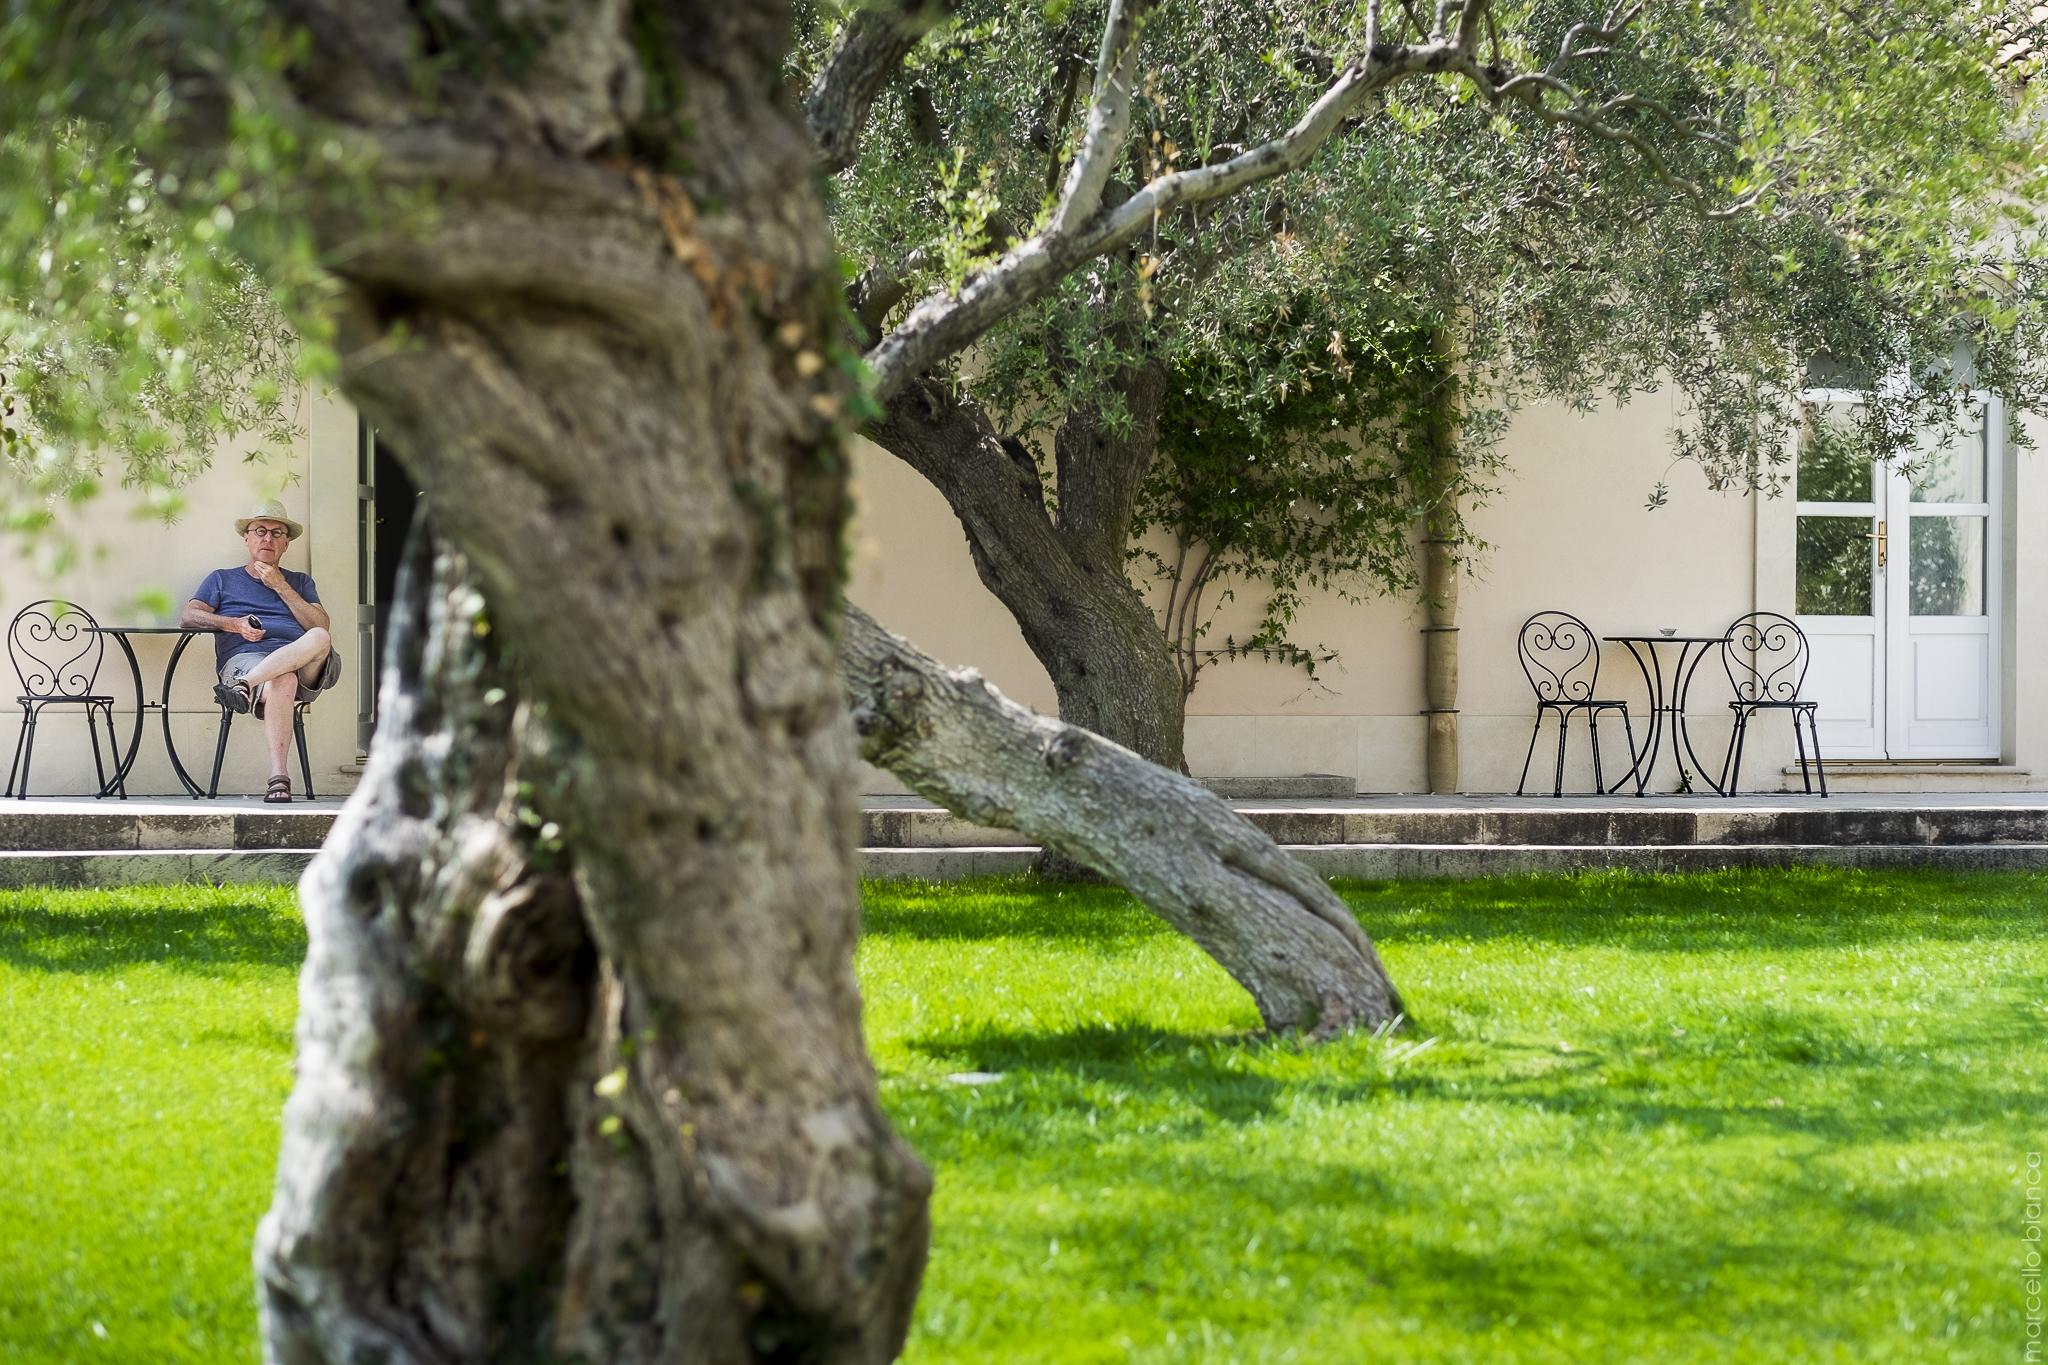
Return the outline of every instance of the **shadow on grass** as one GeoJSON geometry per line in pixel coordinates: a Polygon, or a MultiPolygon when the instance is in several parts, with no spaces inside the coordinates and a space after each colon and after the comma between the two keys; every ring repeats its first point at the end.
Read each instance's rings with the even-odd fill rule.
{"type": "Polygon", "coordinates": [[[1389,1043],[1361,1036],[1316,1046],[1264,1036],[1177,1032],[1140,1024],[1089,1025],[1058,1031],[979,1026],[924,1034],[906,1041],[911,1050],[953,1069],[1031,1078],[1028,1087],[991,1086],[973,1102],[1032,1126],[1099,1103],[1104,1095],[1179,1118],[1173,1126],[1250,1123],[1302,1101],[1325,1107],[1389,1100],[1553,1114],[1636,1131],[1679,1128],[1695,1139],[1802,1136],[1841,1147],[1939,1137],[1961,1124],[2025,1121],[2039,1105],[2020,1080],[1987,1066],[1970,1073],[1954,1066],[1956,1056],[2008,1056],[2035,1036],[2027,1005],[2016,999],[2006,1008],[1991,1007],[1961,1028],[1949,1025],[1934,1039],[1872,1040],[1851,1035],[1852,1022],[1796,1010],[1752,1010],[1725,1017],[1725,1028],[1675,1039],[1623,1033],[1589,1039],[1567,1055],[1527,1040],[1465,1040],[1416,1064],[1402,1053],[1423,1039],[1404,1035],[1389,1043]]]}
{"type": "MultiPolygon", "coordinates": [[[[1540,1187],[1517,1175],[1511,1218],[1486,1201],[1466,1202],[1436,1173],[1347,1160],[1281,1161],[1209,1156],[1177,1148],[1171,1161],[1084,1158],[1091,1180],[1116,1189],[1164,1185],[1179,1192],[1169,1236],[1162,1237],[1159,1209],[1128,1199],[1099,1199],[1085,1212],[1017,1218],[1016,1241],[1035,1250],[1053,1238],[1075,1262],[1063,1273],[1075,1283],[1098,1285],[1131,1313],[1183,1320],[1195,1312],[1233,1317],[1232,1290],[1270,1284],[1275,1267],[1287,1267],[1322,1290],[1260,1299],[1235,1325],[1288,1338],[1308,1333],[1329,1312],[1323,1293],[1362,1294],[1426,1314],[1450,1332],[1484,1334],[1510,1324],[1519,1338],[1538,1342],[1598,1323],[1595,1340],[1652,1342],[1674,1312],[1783,1341],[1802,1341],[1817,1328],[1812,1296],[1840,1296],[1884,1273],[1880,1259],[1897,1249],[1861,1236],[1830,1236],[1827,1228],[1904,1232],[1939,1227],[1944,1191],[1899,1192],[1896,1198],[1857,1202],[1799,1180],[1757,1182],[1739,1219],[1715,1211],[1656,1217],[1656,1201],[1624,1178],[1620,1191],[1631,1207],[1606,1206],[1607,1188],[1540,1187]],[[1156,1275],[1140,1281],[1131,1274],[1133,1247],[1170,1258],[1180,1285],[1156,1275]],[[1171,1300],[1162,1307],[1153,1295],[1163,1288],[1171,1300]]],[[[1790,1349],[1784,1358],[1814,1358],[1790,1349]]]]}
{"type": "Polygon", "coordinates": [[[1360,1101],[1385,1082],[1375,1074],[1349,1078],[1317,1077],[1286,1079],[1265,1074],[1250,1065],[1267,1049],[1295,1046],[1260,1034],[1226,1035],[1169,1031],[1141,1024],[1088,1025],[1064,1031],[1009,1030],[984,1026],[926,1035],[907,1041],[911,1050],[958,1069],[1010,1075],[1027,1072],[1040,1082],[1033,1106],[1087,1105],[1084,1092],[1092,1089],[1195,1106],[1218,1122],[1236,1125],[1271,1115],[1281,1096],[1289,1091],[1338,1102],[1360,1101]]]}
{"type": "MultiPolygon", "coordinates": [[[[1837,1079],[1775,1107],[1770,1088],[1798,1074],[1783,1064],[1713,1077],[1671,1058],[1644,1088],[1611,1085],[1614,1053],[1570,1056],[1539,1076],[1498,1074],[1534,1058],[1513,1044],[1391,1072],[1349,1043],[1321,1053],[1147,1028],[1094,1026],[1038,1035],[987,1029],[927,1035],[912,1046],[941,1060],[1009,1074],[988,1087],[926,1087],[891,1098],[891,1109],[955,1188],[983,1192],[975,1213],[997,1263],[1035,1261],[1049,1244],[1061,1250],[1061,1284],[1086,1286],[1138,1322],[1220,1314],[1223,1325],[1287,1338],[1318,1323],[1331,1297],[1366,1295],[1445,1322],[1452,1331],[1486,1333],[1509,1323],[1533,1339],[1597,1320],[1611,1351],[1580,1358],[1645,1358],[1673,1312],[1765,1339],[1900,1330],[1855,1296],[1891,1283],[1899,1257],[1944,1244],[1960,1209],[1981,1194],[1944,1156],[1956,1131],[1987,1123],[2022,1132],[2032,1117],[2018,1080],[1998,1074],[1959,1078],[1942,1057],[1877,1065],[1829,1064],[1837,1079]],[[1280,1074],[1233,1072],[1233,1052],[1280,1074]],[[1282,1269],[1302,1287],[1267,1297],[1282,1269]],[[1912,1142],[1895,1169],[1885,1144],[1912,1142]],[[1634,1342],[1646,1355],[1618,1355],[1617,1342],[1634,1342]]],[[[1966,1315],[1928,1289],[1915,1307],[1953,1325],[1966,1315]]],[[[1975,1048],[1965,1029],[1941,1043],[1975,1048]]]]}
{"type": "MultiPolygon", "coordinates": [[[[2048,874],[1794,868],[1675,874],[1611,872],[1455,881],[1339,882],[1334,885],[1370,933],[1391,943],[1480,942],[1502,939],[1680,952],[1762,948],[1791,951],[1907,940],[1968,941],[2036,931],[2048,892],[2048,874]]],[[[863,885],[864,929],[868,934],[934,941],[1028,940],[1090,942],[1110,949],[1176,933],[1118,887],[1048,884],[1029,874],[942,884],[872,881],[863,885]]]]}
{"type": "Polygon", "coordinates": [[[1854,869],[1798,868],[1678,874],[1595,873],[1572,876],[1500,878],[1458,882],[1339,882],[1336,888],[1370,932],[1393,943],[1456,942],[1525,939],[1550,944],[1684,951],[1832,948],[1908,940],[1967,941],[2035,932],[2042,921],[2039,906],[2048,899],[2048,875],[2030,873],[1874,872],[1854,869]]]}
{"type": "Polygon", "coordinates": [[[71,912],[20,906],[0,908],[0,963],[26,970],[91,973],[137,964],[160,964],[174,969],[205,973],[245,966],[296,968],[306,955],[306,939],[302,923],[268,905],[224,903],[203,908],[115,906],[71,912]]]}

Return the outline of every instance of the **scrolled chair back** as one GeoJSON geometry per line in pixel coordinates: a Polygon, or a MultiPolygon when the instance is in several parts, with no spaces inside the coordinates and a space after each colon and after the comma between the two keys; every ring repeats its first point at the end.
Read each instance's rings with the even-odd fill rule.
{"type": "Polygon", "coordinates": [[[1552,610],[1535,613],[1524,622],[1518,636],[1517,647],[1521,667],[1540,701],[1560,703],[1586,702],[1594,698],[1599,660],[1598,643],[1589,626],[1568,612],[1552,610]]]}
{"type": "Polygon", "coordinates": [[[45,699],[79,698],[92,693],[106,646],[93,617],[81,607],[60,600],[50,599],[29,604],[15,615],[8,631],[8,653],[26,697],[45,699]]]}
{"type": "Polygon", "coordinates": [[[1776,612],[1759,612],[1738,617],[1728,628],[1722,647],[1723,662],[1738,703],[1779,703],[1797,701],[1810,658],[1807,637],[1792,619],[1776,612]]]}

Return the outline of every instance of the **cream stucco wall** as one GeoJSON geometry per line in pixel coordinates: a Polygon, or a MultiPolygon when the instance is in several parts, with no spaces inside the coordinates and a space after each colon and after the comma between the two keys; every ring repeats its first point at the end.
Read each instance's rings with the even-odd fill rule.
{"type": "MultiPolygon", "coordinates": [[[[308,714],[307,734],[317,788],[322,796],[343,794],[356,753],[358,669],[356,665],[356,417],[349,405],[330,395],[307,391],[298,397],[296,438],[287,449],[267,449],[263,460],[245,462],[249,441],[228,441],[214,451],[210,469],[185,490],[185,509],[169,526],[149,513],[134,493],[116,488],[62,514],[61,530],[78,548],[77,561],[63,568],[49,562],[53,541],[20,544],[0,564],[0,609],[9,621],[24,604],[51,596],[77,602],[105,625],[167,625],[207,571],[246,562],[231,520],[253,501],[276,495],[308,531],[286,553],[284,565],[313,574],[347,664],[340,686],[323,696],[308,714]],[[162,594],[173,604],[169,617],[141,605],[149,594],[162,594]]],[[[211,698],[212,641],[200,637],[184,652],[172,697],[172,728],[181,760],[203,786],[211,771],[220,711],[211,698]]],[[[37,732],[32,787],[37,796],[91,792],[94,768],[79,710],[47,710],[37,732]]],[[[232,728],[220,789],[224,796],[260,792],[267,772],[259,725],[242,718],[232,728]]],[[[133,796],[181,792],[164,751],[159,715],[149,714],[128,786],[133,796]]],[[[99,676],[100,689],[116,697],[120,739],[125,752],[134,715],[134,688],[124,659],[110,640],[99,676]]],[[[157,699],[175,635],[135,639],[147,697],[157,699]]],[[[0,739],[11,757],[20,729],[19,707],[8,707],[0,739]]]]}
{"type": "MultiPolygon", "coordinates": [[[[1464,583],[1459,601],[1463,788],[1476,792],[1512,790],[1528,745],[1532,708],[1514,653],[1515,630],[1532,611],[1559,606],[1581,615],[1601,635],[1674,627],[1682,634],[1714,632],[1748,609],[1790,610],[1792,551],[1790,502],[1708,492],[1695,470],[1669,462],[1670,397],[1655,393],[1585,415],[1543,405],[1521,413],[1508,432],[1499,496],[1471,513],[1473,532],[1489,545],[1464,583]],[[1643,505],[1658,480],[1670,483],[1670,504],[1651,513],[1643,505]]],[[[241,561],[229,520],[248,499],[276,494],[309,528],[285,562],[314,574],[349,665],[340,686],[311,711],[309,738],[322,794],[345,792],[357,750],[356,416],[338,397],[302,396],[298,440],[261,463],[244,464],[240,443],[217,452],[212,469],[188,490],[188,510],[170,527],[139,513],[135,497],[115,490],[76,512],[65,523],[86,553],[59,574],[20,554],[0,561],[0,611],[46,596],[72,597],[110,623],[143,623],[136,597],[153,589],[180,603],[206,570],[241,561]]],[[[1297,638],[1339,652],[1313,687],[1296,669],[1256,662],[1223,663],[1206,672],[1188,710],[1189,764],[1203,776],[1339,772],[1368,792],[1418,791],[1424,783],[1420,615],[1411,600],[1376,596],[1359,605],[1313,599],[1301,614],[1297,638]]],[[[1050,711],[1053,689],[1006,612],[976,578],[962,533],[937,492],[893,457],[857,441],[851,594],[879,618],[946,662],[975,665],[1013,699],[1050,711]]],[[[1997,785],[2048,788],[2048,454],[2007,452],[2006,468],[2003,773],[1997,785]]],[[[188,649],[173,699],[173,728],[188,769],[204,782],[217,733],[206,640],[188,649]]],[[[40,795],[92,789],[83,722],[75,713],[51,714],[38,735],[35,789],[40,795]]],[[[1699,756],[1717,766],[1728,731],[1724,683],[1708,663],[1691,707],[1699,756]]],[[[1788,726],[1770,717],[1753,730],[1744,786],[1773,788],[1792,753],[1788,726]]],[[[233,728],[222,792],[254,793],[264,776],[258,727],[245,719],[233,728]]],[[[167,794],[176,790],[153,714],[144,733],[130,791],[167,794]]],[[[1600,691],[1629,700],[1641,735],[1644,689],[1625,650],[1605,649],[1600,691]]],[[[101,682],[121,700],[124,746],[133,698],[122,659],[111,649],[101,682]]],[[[146,692],[155,698],[171,640],[139,641],[146,692]]],[[[1585,791],[1591,779],[1582,729],[1574,729],[1567,783],[1585,791]]],[[[1618,727],[1603,731],[1611,781],[1622,746],[1618,727]]],[[[867,770],[867,791],[901,791],[889,774],[867,770]]],[[[19,714],[10,709],[0,739],[12,754],[19,714]]],[[[1550,731],[1530,775],[1547,781],[1550,731]]],[[[1654,785],[1669,790],[1675,777],[1667,756],[1654,785]]],[[[2048,447],[2048,423],[2032,423],[2035,443],[2048,447]]],[[[1903,785],[1941,785],[1918,775],[1903,785]]]]}
{"type": "MultiPolygon", "coordinates": [[[[1670,460],[1673,397],[1667,390],[1585,414],[1539,405],[1517,415],[1503,444],[1507,464],[1498,495],[1470,515],[1473,533],[1487,545],[1462,587],[1459,613],[1463,787],[1476,792],[1513,790],[1528,748],[1533,707],[1514,651],[1518,627],[1533,611],[1560,607],[1583,617],[1599,636],[1674,628],[1680,634],[1715,634],[1745,611],[1792,611],[1791,503],[1707,489],[1697,470],[1670,460]],[[1660,480],[1670,485],[1670,502],[1653,512],[1644,505],[1660,480]]],[[[1424,785],[1420,617],[1412,601],[1376,597],[1357,607],[1324,597],[1302,611],[1297,638],[1340,653],[1317,687],[1292,668],[1252,662],[1223,664],[1206,673],[1189,707],[1187,749],[1191,768],[1201,776],[1342,773],[1368,792],[1416,791],[1424,785]]],[[[855,459],[858,500],[852,595],[880,619],[950,664],[972,664],[1017,701],[1050,710],[1052,689],[1004,609],[977,581],[961,531],[936,492],[887,453],[862,444],[855,459]]],[[[2005,786],[2048,786],[2048,688],[2024,680],[2048,680],[2048,472],[2040,455],[2007,456],[2006,763],[2029,770],[1998,779],[2005,786]]],[[[1688,715],[1698,757],[1717,772],[1730,729],[1725,678],[1711,659],[1699,672],[1688,715]]],[[[1744,789],[1775,789],[1794,754],[1789,723],[1769,715],[1754,724],[1744,760],[1744,789]]],[[[1600,692],[1630,701],[1639,740],[1648,717],[1645,687],[1626,649],[1607,645],[1601,659],[1600,692]]],[[[1592,779],[1583,728],[1574,727],[1567,789],[1588,790],[1592,779]]],[[[1620,726],[1602,732],[1610,782],[1626,763],[1620,726]]],[[[1547,726],[1530,778],[1547,786],[1555,732],[1547,726]]],[[[1666,748],[1652,788],[1670,791],[1678,780],[1666,748]]],[[[901,790],[888,774],[868,772],[870,791],[901,790]]]]}

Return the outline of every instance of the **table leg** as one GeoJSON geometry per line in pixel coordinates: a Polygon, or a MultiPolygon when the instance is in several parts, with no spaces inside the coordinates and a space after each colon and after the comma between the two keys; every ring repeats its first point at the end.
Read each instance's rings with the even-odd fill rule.
{"type": "MultiPolygon", "coordinates": [[[[1660,746],[1662,701],[1661,668],[1653,669],[1639,651],[1635,641],[1623,641],[1640,672],[1651,701],[1649,726],[1641,753],[1632,752],[1632,766],[1607,790],[1611,795],[1632,779],[1636,782],[1638,797],[1644,794],[1660,746]]],[[[1653,662],[1657,657],[1653,648],[1650,657],[1653,662]]]]}
{"type": "Polygon", "coordinates": [[[1691,645],[1682,646],[1677,670],[1674,674],[1675,695],[1674,700],[1674,752],[1682,750],[1691,760],[1699,780],[1718,795],[1725,795],[1726,791],[1722,783],[1707,776],[1704,764],[1700,761],[1691,743],[1685,716],[1685,707],[1693,677],[1702,663],[1709,657],[1714,646],[1710,644],[1703,645],[1688,669],[1685,660],[1691,645]]]}
{"type": "Polygon", "coordinates": [[[125,782],[132,769],[138,754],[147,704],[139,661],[126,634],[113,634],[129,666],[135,692],[136,704],[135,718],[126,755],[119,758],[113,777],[103,785],[97,794],[100,799],[118,791],[122,799],[127,799],[125,782]]]}
{"type": "Polygon", "coordinates": [[[161,696],[162,728],[165,748],[175,774],[190,796],[196,798],[204,796],[205,791],[189,774],[182,763],[175,747],[171,723],[171,701],[173,681],[182,655],[196,635],[188,633],[181,636],[171,653],[165,670],[161,696]]]}

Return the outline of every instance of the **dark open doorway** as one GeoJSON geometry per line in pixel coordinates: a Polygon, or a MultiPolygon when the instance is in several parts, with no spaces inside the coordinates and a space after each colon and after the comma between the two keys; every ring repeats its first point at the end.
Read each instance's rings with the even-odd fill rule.
{"type": "Polygon", "coordinates": [[[376,724],[376,691],[399,566],[416,510],[418,493],[384,437],[359,418],[358,498],[359,502],[358,563],[359,567],[358,644],[361,674],[358,732],[358,749],[366,753],[376,724]]]}

